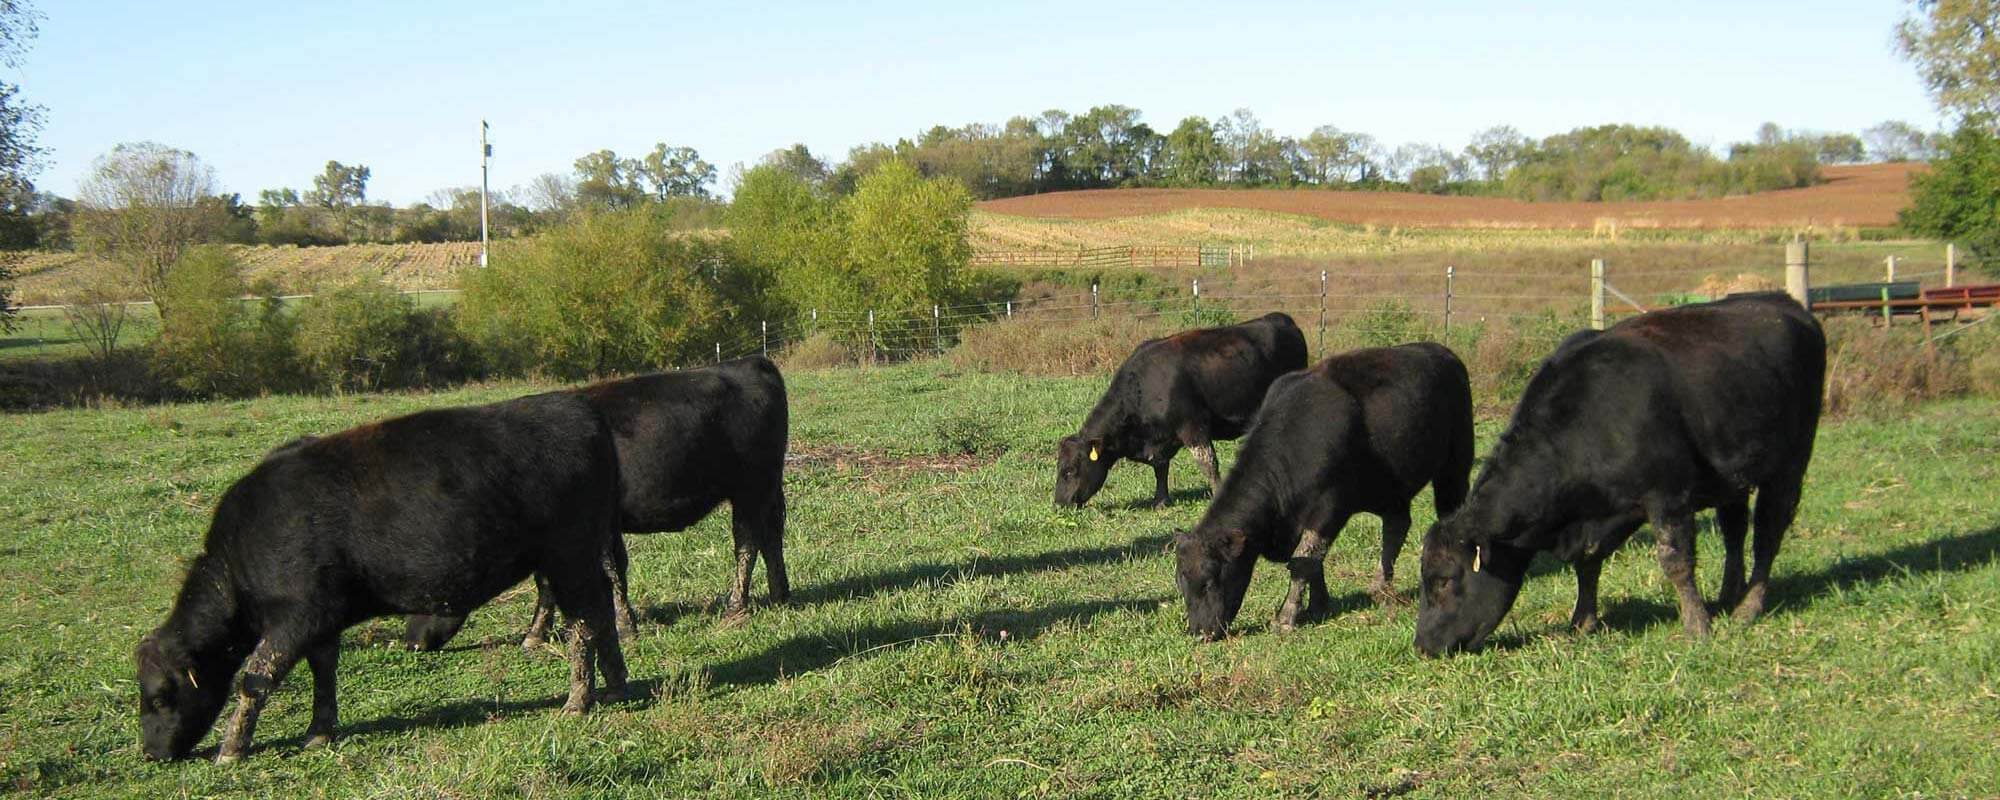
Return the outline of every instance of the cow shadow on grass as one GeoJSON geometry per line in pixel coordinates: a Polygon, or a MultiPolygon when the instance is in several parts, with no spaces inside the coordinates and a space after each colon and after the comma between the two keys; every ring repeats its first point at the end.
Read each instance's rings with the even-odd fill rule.
{"type": "Polygon", "coordinates": [[[747,685],[773,682],[781,677],[825,669],[847,660],[879,654],[905,646],[962,635],[972,635],[987,643],[1033,641],[1061,624],[1083,624],[1101,615],[1129,611],[1149,613],[1171,598],[1161,597],[1067,603],[1033,609],[1001,609],[942,619],[906,621],[791,637],[758,653],[711,666],[707,669],[710,685],[747,685]]]}
{"type": "MultiPolygon", "coordinates": [[[[1168,494],[1168,505],[1163,510],[1180,507],[1185,504],[1209,500],[1211,496],[1211,490],[1206,487],[1185,487],[1183,488],[1170,490],[1168,494]]],[[[1151,493],[1119,503],[1111,504],[1111,508],[1128,511],[1141,510],[1152,510],[1156,508],[1151,493]]]]}
{"type": "Polygon", "coordinates": [[[1128,543],[1087,548],[1074,548],[1021,555],[1007,555],[966,559],[957,562],[916,564],[888,571],[848,577],[832,581],[811,583],[793,590],[791,603],[806,606],[867,598],[877,594],[928,584],[955,577],[992,577],[1113,563],[1160,554],[1171,537],[1162,533],[1141,537],[1128,543]]]}
{"type": "MultiPolygon", "coordinates": [[[[1797,613],[1855,587],[1890,580],[1911,580],[1927,575],[1962,572],[1988,567],[2000,562],[2000,526],[1930,539],[1881,552],[1842,559],[1829,568],[1808,572],[1790,572],[1785,569],[1785,557],[1781,550],[1767,594],[1765,617],[1797,613]]],[[[1632,633],[1657,625],[1678,624],[1679,610],[1673,602],[1600,593],[1600,622],[1606,629],[1632,633]]],[[[1534,641],[1549,632],[1518,630],[1495,632],[1487,647],[1506,650],[1534,641]]],[[[1531,576],[1570,571],[1564,563],[1544,555],[1537,557],[1531,576]]],[[[1701,585],[1709,610],[1719,618],[1730,613],[1715,603],[1716,585],[1701,585]]],[[[1642,530],[1624,546],[1650,551],[1652,542],[1649,532],[1642,530]]]]}

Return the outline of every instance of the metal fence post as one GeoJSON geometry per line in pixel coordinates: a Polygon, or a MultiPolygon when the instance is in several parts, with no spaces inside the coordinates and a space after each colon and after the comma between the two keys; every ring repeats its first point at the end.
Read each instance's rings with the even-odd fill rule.
{"type": "Polygon", "coordinates": [[[760,322],[760,336],[762,355],[768,359],[769,354],[769,344],[768,323],[767,319],[760,322]]]}
{"type": "Polygon", "coordinates": [[[1006,315],[1007,319],[1011,320],[1013,316],[1013,304],[1011,300],[1007,300],[1006,303],[1006,315]]]}
{"type": "Polygon", "coordinates": [[[1796,237],[1793,241],[1787,243],[1785,253],[1786,291],[1797,302],[1807,309],[1811,308],[1809,289],[1809,256],[1808,243],[1796,237]]]}
{"type": "Polygon", "coordinates": [[[1946,247],[1945,264],[1945,287],[1949,288],[1955,286],[1956,256],[1954,243],[1947,243],[1946,247]]]}
{"type": "Polygon", "coordinates": [[[1091,289],[1092,307],[1092,319],[1097,320],[1100,316],[1100,308],[1099,285],[1093,282],[1091,289]]]}
{"type": "Polygon", "coordinates": [[[1605,318],[1605,267],[1603,259],[1592,259],[1590,267],[1590,275],[1591,327],[1596,330],[1602,330],[1606,327],[1605,318]]]}
{"type": "Polygon", "coordinates": [[[721,350],[719,342],[714,345],[715,358],[715,362],[719,364],[721,357],[721,350]]]}
{"type": "Polygon", "coordinates": [[[1317,347],[1320,352],[1324,353],[1324,342],[1326,327],[1326,304],[1328,281],[1328,271],[1322,270],[1320,274],[1319,310],[1317,338],[1318,342],[1317,347]]]}
{"type": "Polygon", "coordinates": [[[877,343],[875,331],[875,314],[872,309],[867,312],[869,351],[869,362],[872,366],[877,360],[877,343]]]}
{"type": "Polygon", "coordinates": [[[933,308],[934,324],[934,346],[938,354],[942,355],[944,351],[941,333],[941,310],[939,306],[934,304],[933,308]]]}
{"type": "Polygon", "coordinates": [[[1200,324],[1199,311],[1199,278],[1192,280],[1192,310],[1196,326],[1200,324]]]}
{"type": "Polygon", "coordinates": [[[810,310],[810,329],[807,334],[810,335],[817,333],[817,323],[818,317],[816,308],[810,310]]]}
{"type": "Polygon", "coordinates": [[[1451,324],[1455,270],[1454,266],[1448,265],[1445,272],[1445,278],[1443,304],[1443,331],[1449,335],[1451,324]]]}

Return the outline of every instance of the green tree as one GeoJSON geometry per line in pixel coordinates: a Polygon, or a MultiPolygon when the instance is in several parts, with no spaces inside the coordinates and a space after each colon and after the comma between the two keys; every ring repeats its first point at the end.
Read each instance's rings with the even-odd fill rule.
{"type": "Polygon", "coordinates": [[[896,161],[884,165],[862,181],[854,195],[843,201],[848,237],[847,265],[870,307],[900,312],[927,310],[932,304],[950,304],[964,289],[962,273],[972,254],[968,238],[972,199],[961,183],[947,179],[925,179],[908,162],[896,161]]]}
{"type": "Polygon", "coordinates": [[[313,189],[306,194],[305,201],[311,204],[330,209],[345,209],[364,204],[366,199],[366,186],[372,171],[365,165],[346,166],[337,161],[328,160],[321,175],[313,177],[313,189]]]}
{"type": "Polygon", "coordinates": [[[92,168],[80,185],[80,214],[75,235],[85,248],[129,268],[138,286],[155,302],[163,319],[171,312],[172,299],[163,293],[172,268],[192,246],[211,240],[228,221],[222,206],[205,200],[217,195],[214,172],[193,153],[150,142],[120,144],[93,162],[92,168]]]}
{"type": "Polygon", "coordinates": [[[1914,64],[1938,106],[1963,118],[1976,118],[1989,125],[2000,119],[2000,0],[1915,0],[1916,13],[1905,18],[1896,29],[1896,41],[1900,52],[1914,64]]]}
{"type": "Polygon", "coordinates": [[[1868,158],[1878,161],[1893,162],[1930,160],[1935,155],[1942,138],[1926,132],[1907,122],[1890,120],[1878,124],[1864,131],[1862,135],[1865,140],[1868,158]]]}
{"type": "Polygon", "coordinates": [[[760,160],[759,166],[770,166],[789,173],[807,185],[815,188],[825,186],[832,176],[832,170],[827,163],[817,157],[803,144],[795,144],[791,147],[773,151],[760,160]]]}
{"type": "Polygon", "coordinates": [[[1160,178],[1170,186],[1209,186],[1218,181],[1229,159],[1229,155],[1212,124],[1202,117],[1190,116],[1182,120],[1175,129],[1165,137],[1160,153],[1161,166],[1158,172],[1160,178]]]}
{"type": "Polygon", "coordinates": [[[1479,167],[1483,179],[1490,182],[1502,180],[1533,143],[1516,129],[1507,125],[1497,125],[1476,133],[1464,151],[1464,156],[1479,167]]]}
{"type": "Polygon", "coordinates": [[[574,162],[576,202],[586,207],[602,209],[625,209],[636,205],[648,196],[642,184],[643,164],[635,160],[619,158],[614,151],[607,149],[585,155],[574,162]]]}
{"type": "Polygon", "coordinates": [[[839,206],[792,169],[766,163],[743,173],[725,217],[732,264],[770,277],[783,304],[795,309],[861,309],[863,304],[859,287],[846,279],[845,260],[846,223],[839,206]]]}
{"type": "Polygon", "coordinates": [[[2000,262],[2000,138],[1986,126],[1963,121],[1955,134],[1943,142],[1940,155],[1931,162],[1931,170],[1912,177],[1912,202],[1900,214],[1901,224],[1916,234],[1964,242],[1983,263],[2000,262]]]}
{"type": "Polygon", "coordinates": [[[654,149],[638,165],[637,174],[651,185],[653,200],[664,201],[671,196],[705,198],[710,196],[706,187],[716,179],[716,170],[713,165],[701,159],[697,151],[687,147],[670,147],[664,143],[657,143],[654,149]]]}
{"type": "MultiPolygon", "coordinates": [[[[30,220],[35,192],[30,178],[40,168],[40,158],[46,151],[35,142],[43,120],[41,107],[22,102],[17,84],[0,81],[0,226],[11,247],[32,246],[41,227],[30,220]]],[[[0,63],[10,67],[20,67],[29,42],[37,35],[40,16],[29,3],[19,0],[0,0],[0,63]]],[[[0,330],[12,331],[16,312],[11,297],[15,258],[0,258],[0,330]]]]}

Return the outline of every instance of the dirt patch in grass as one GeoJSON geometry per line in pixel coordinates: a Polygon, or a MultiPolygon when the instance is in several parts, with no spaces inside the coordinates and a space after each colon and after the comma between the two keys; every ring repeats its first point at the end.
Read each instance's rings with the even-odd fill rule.
{"type": "Polygon", "coordinates": [[[992,465],[996,457],[964,453],[950,454],[897,455],[877,451],[840,445],[794,445],[786,456],[787,468],[814,467],[843,472],[860,472],[864,474],[925,472],[944,473],[961,473],[992,465]]]}

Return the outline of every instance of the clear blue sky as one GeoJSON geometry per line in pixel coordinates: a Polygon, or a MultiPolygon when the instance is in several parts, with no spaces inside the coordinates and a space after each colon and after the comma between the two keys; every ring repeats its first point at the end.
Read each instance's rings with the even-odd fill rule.
{"type": "Polygon", "coordinates": [[[637,156],[657,141],[695,147],[721,170],[797,141],[836,159],[856,144],[913,135],[922,129],[1115,102],[1139,108],[1158,130],[1190,114],[1213,118],[1246,106],[1277,133],[1303,135],[1322,123],[1370,133],[1386,143],[1431,142],[1457,149],[1478,129],[1507,122],[1536,137],[1605,121],[1668,125],[1711,147],[1745,139],[1766,119],[1791,128],[1854,132],[1889,118],[1934,128],[1940,120],[1910,69],[1891,49],[1891,27],[1908,6],[1900,2],[1678,2],[1635,4],[1595,2],[1051,3],[669,3],[346,2],[164,3],[34,0],[46,19],[17,77],[26,99],[48,109],[42,143],[54,150],[37,185],[70,196],[92,159],[121,141],[152,140],[193,151],[214,166],[223,185],[253,201],[260,188],[305,187],[328,159],[371,166],[370,197],[406,205],[446,186],[476,185],[478,121],[493,122],[495,189],[508,189],[602,147],[637,156]]]}

